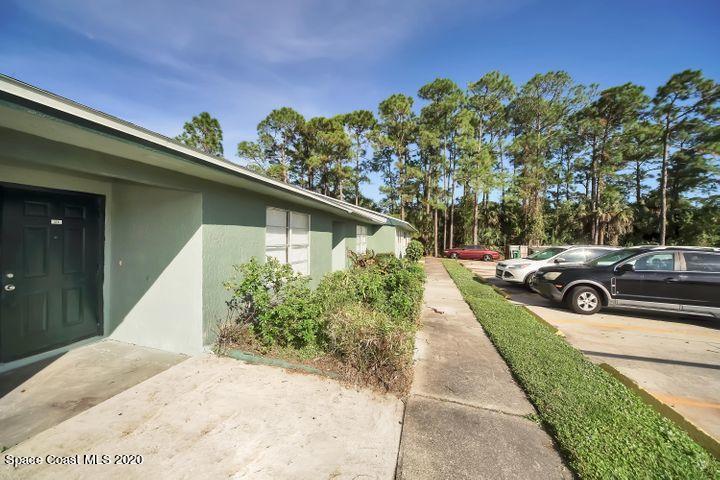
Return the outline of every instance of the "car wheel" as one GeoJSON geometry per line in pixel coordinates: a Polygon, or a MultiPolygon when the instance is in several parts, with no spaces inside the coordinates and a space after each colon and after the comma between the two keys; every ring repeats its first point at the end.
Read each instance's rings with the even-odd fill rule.
{"type": "Polygon", "coordinates": [[[571,310],[578,314],[589,315],[596,313],[601,309],[602,305],[600,294],[593,287],[581,286],[573,289],[568,298],[568,305],[571,310]]]}
{"type": "Polygon", "coordinates": [[[449,256],[453,259],[457,259],[458,258],[458,254],[457,253],[453,253],[449,256]]]}
{"type": "Polygon", "coordinates": [[[525,277],[524,284],[527,288],[530,288],[532,282],[536,274],[536,272],[531,272],[533,273],[530,273],[525,277]]]}
{"type": "Polygon", "coordinates": [[[483,257],[483,261],[488,262],[492,260],[492,256],[488,254],[485,254],[483,257]]]}

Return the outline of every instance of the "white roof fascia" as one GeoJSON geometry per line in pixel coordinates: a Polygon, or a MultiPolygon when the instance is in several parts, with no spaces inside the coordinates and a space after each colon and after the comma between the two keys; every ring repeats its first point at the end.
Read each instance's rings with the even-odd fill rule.
{"type": "Polygon", "coordinates": [[[193,157],[211,165],[271,186],[303,196],[377,223],[387,223],[387,217],[371,210],[362,211],[357,207],[346,202],[341,203],[337,200],[299,187],[275,180],[240,166],[224,158],[216,157],[189,147],[175,140],[105,113],[91,108],[4,75],[0,74],[0,90],[24,99],[62,112],[75,117],[94,123],[187,156],[193,157]]]}

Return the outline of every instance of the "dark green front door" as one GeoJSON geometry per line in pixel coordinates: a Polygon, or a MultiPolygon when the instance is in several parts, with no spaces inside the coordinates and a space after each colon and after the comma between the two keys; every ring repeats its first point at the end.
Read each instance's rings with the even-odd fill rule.
{"type": "Polygon", "coordinates": [[[101,334],[102,234],[103,203],[100,197],[75,193],[0,187],[2,214],[0,228],[0,269],[2,290],[0,290],[0,361],[6,362],[58,347],[85,338],[101,334]]]}

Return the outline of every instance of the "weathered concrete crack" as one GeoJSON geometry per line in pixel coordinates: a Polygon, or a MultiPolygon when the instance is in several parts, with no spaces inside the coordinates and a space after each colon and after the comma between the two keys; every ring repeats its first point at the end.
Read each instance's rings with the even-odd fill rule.
{"type": "Polygon", "coordinates": [[[409,397],[403,401],[403,413],[402,420],[399,438],[398,443],[398,450],[396,458],[395,479],[400,479],[402,476],[402,453],[403,433],[405,426],[405,417],[408,409],[407,404],[409,397]]]}
{"type": "Polygon", "coordinates": [[[526,415],[520,414],[514,412],[510,412],[495,408],[469,403],[464,402],[456,400],[439,397],[431,395],[415,393],[410,396],[416,396],[440,402],[449,403],[476,409],[488,411],[501,414],[525,419],[529,421],[533,420],[528,419],[526,415]]]}

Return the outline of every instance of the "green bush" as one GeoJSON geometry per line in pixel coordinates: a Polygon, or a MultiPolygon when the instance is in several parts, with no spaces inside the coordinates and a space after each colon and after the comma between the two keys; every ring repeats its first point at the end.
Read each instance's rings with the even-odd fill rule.
{"type": "Polygon", "coordinates": [[[409,260],[415,262],[419,261],[423,257],[424,253],[424,247],[420,241],[416,240],[411,240],[408,245],[405,252],[405,257],[409,260]]]}
{"type": "Polygon", "coordinates": [[[271,258],[264,264],[254,260],[236,267],[236,275],[224,285],[233,294],[229,302],[230,321],[219,324],[217,346],[221,353],[234,345],[262,352],[278,352],[277,347],[288,347],[316,356],[326,352],[367,380],[401,393],[409,386],[412,346],[423,293],[424,271],[419,264],[392,256],[382,257],[372,254],[360,257],[356,267],[326,275],[315,290],[310,289],[309,279],[293,272],[291,267],[271,258]]]}
{"type": "Polygon", "coordinates": [[[387,299],[384,305],[378,307],[392,318],[399,320],[414,321],[419,314],[424,290],[424,282],[425,276],[424,271],[419,264],[404,260],[394,259],[385,267],[384,288],[387,293],[387,299]]]}
{"type": "Polygon", "coordinates": [[[396,255],[393,253],[376,253],[375,256],[378,265],[382,266],[385,265],[391,261],[397,259],[396,255]]]}
{"type": "Polygon", "coordinates": [[[361,303],[372,309],[385,313],[396,321],[414,322],[418,315],[423,294],[424,272],[420,265],[392,257],[385,263],[376,263],[364,268],[356,267],[345,271],[341,271],[325,276],[318,287],[316,293],[319,301],[329,309],[349,303],[361,303]]]}
{"type": "Polygon", "coordinates": [[[527,311],[506,301],[489,286],[475,281],[473,274],[455,261],[443,260],[444,264],[480,323],[536,407],[541,419],[556,439],[571,466],[580,478],[597,479],[672,479],[720,478],[720,465],[685,433],[642,401],[639,397],[606,372],[586,359],[582,354],[538,321],[527,311]]]}
{"type": "Polygon", "coordinates": [[[354,268],[364,268],[372,266],[378,264],[378,255],[372,250],[368,250],[364,253],[358,253],[352,250],[348,250],[347,254],[350,264],[354,268]]]}
{"type": "Polygon", "coordinates": [[[322,329],[321,320],[322,306],[317,304],[309,284],[309,278],[295,273],[289,265],[280,264],[276,259],[269,257],[265,263],[260,263],[254,258],[244,264],[235,267],[236,273],[234,278],[225,283],[225,287],[233,294],[228,302],[229,311],[233,321],[240,325],[247,325],[264,345],[291,346],[301,348],[316,344],[322,329]]]}
{"type": "Polygon", "coordinates": [[[325,276],[316,289],[316,297],[328,311],[349,303],[362,303],[370,306],[383,304],[387,297],[383,284],[383,280],[377,273],[377,268],[352,268],[348,270],[334,272],[325,276]]]}
{"type": "Polygon", "coordinates": [[[362,374],[376,379],[387,389],[393,388],[402,391],[408,387],[411,378],[410,371],[414,341],[415,327],[407,322],[396,322],[384,313],[371,309],[360,303],[350,303],[329,312],[327,316],[327,345],[328,351],[346,364],[362,374]]]}

